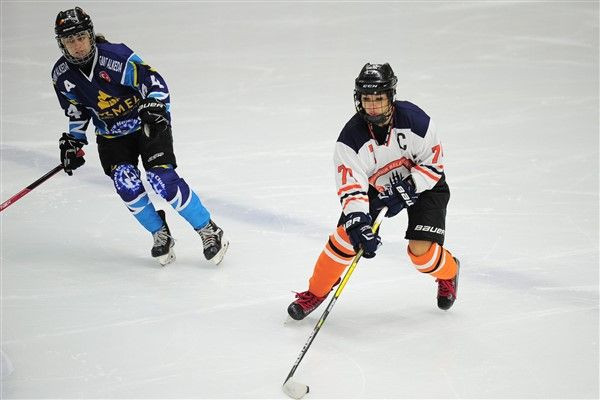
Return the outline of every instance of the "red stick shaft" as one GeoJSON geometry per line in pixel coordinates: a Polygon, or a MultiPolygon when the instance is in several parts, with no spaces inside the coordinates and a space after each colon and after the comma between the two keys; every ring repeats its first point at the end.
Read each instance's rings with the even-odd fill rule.
{"type": "Polygon", "coordinates": [[[42,183],[63,169],[63,165],[58,165],[51,170],[43,176],[20,191],[4,202],[0,206],[0,212],[27,194],[42,183]]]}

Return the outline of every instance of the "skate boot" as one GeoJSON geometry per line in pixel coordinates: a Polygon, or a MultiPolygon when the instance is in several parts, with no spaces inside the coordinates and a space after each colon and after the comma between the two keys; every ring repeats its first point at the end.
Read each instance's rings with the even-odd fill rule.
{"type": "Polygon", "coordinates": [[[221,262],[228,248],[229,243],[228,240],[223,238],[223,230],[219,227],[211,220],[210,220],[206,226],[195,231],[201,236],[203,244],[203,250],[205,258],[217,265],[221,262]]]}
{"type": "Polygon", "coordinates": [[[153,234],[154,243],[151,252],[152,256],[158,261],[161,266],[164,266],[175,260],[175,254],[173,250],[174,240],[170,234],[170,231],[166,222],[165,212],[162,210],[156,210],[163,222],[163,226],[158,231],[153,234]]]}
{"type": "Polygon", "coordinates": [[[447,310],[451,308],[453,304],[457,297],[458,280],[459,276],[460,263],[458,259],[454,258],[457,265],[457,272],[454,278],[446,280],[437,279],[438,286],[437,303],[439,308],[443,310],[447,310]]]}
{"type": "MultiPolygon", "coordinates": [[[[328,294],[322,297],[318,297],[309,291],[298,293],[295,294],[296,300],[289,305],[287,310],[290,317],[296,320],[302,320],[313,311],[327,298],[328,294]]],[[[333,286],[331,290],[341,282],[340,277],[333,286]]]]}

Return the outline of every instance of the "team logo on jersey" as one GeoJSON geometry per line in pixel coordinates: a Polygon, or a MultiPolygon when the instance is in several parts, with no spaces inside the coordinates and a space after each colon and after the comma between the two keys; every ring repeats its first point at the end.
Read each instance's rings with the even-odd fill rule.
{"type": "Polygon", "coordinates": [[[118,103],[119,99],[111,96],[104,92],[100,90],[98,96],[98,107],[102,110],[104,110],[118,103]]]}
{"type": "Polygon", "coordinates": [[[100,119],[109,119],[118,117],[127,114],[135,108],[139,102],[140,98],[136,95],[126,98],[114,97],[100,90],[99,89],[97,98],[98,100],[97,106],[99,110],[99,115],[100,119]]]}
{"type": "Polygon", "coordinates": [[[99,76],[106,81],[109,82],[111,81],[111,79],[109,75],[106,71],[100,71],[99,76]]]}
{"type": "Polygon", "coordinates": [[[369,177],[369,181],[370,185],[376,188],[380,192],[385,190],[385,184],[387,184],[389,179],[389,174],[393,172],[397,173],[401,176],[405,176],[409,174],[411,170],[415,165],[413,161],[408,159],[405,157],[401,157],[401,158],[393,161],[387,164],[381,168],[377,170],[374,174],[369,177]],[[377,182],[380,177],[384,177],[384,185],[379,184],[377,182]]]}

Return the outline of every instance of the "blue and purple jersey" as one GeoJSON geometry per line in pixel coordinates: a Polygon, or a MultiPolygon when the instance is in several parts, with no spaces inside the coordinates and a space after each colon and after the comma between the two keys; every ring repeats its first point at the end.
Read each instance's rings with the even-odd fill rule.
{"type": "Polygon", "coordinates": [[[52,79],[59,102],[69,120],[69,133],[72,137],[88,142],[85,132],[91,118],[97,134],[107,137],[115,137],[129,134],[141,129],[141,122],[138,116],[137,107],[140,99],[150,97],[158,99],[167,104],[167,112],[170,108],[170,98],[167,85],[163,78],[126,45],[104,42],[98,43],[90,74],[86,74],[76,66],[69,64],[63,56],[57,61],[52,70],[52,79]]]}

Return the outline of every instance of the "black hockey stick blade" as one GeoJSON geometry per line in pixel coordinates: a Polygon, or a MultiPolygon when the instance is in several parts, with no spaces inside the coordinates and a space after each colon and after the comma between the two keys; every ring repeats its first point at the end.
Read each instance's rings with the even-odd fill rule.
{"type": "Polygon", "coordinates": [[[294,382],[291,378],[284,383],[282,388],[284,393],[290,397],[294,399],[300,399],[304,397],[309,391],[309,386],[303,384],[298,382],[294,382]]]}

